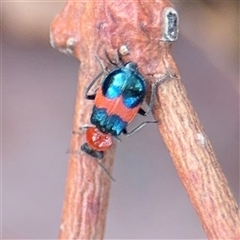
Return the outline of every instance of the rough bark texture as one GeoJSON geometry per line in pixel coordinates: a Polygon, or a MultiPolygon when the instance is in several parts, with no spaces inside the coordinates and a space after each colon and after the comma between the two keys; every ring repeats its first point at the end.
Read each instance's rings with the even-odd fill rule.
{"type": "Polygon", "coordinates": [[[186,189],[191,201],[197,212],[202,223],[204,229],[209,239],[239,239],[240,235],[240,224],[238,207],[229,188],[225,177],[217,161],[211,145],[198,119],[196,114],[189,101],[186,95],[185,90],[180,80],[172,79],[158,86],[158,96],[159,102],[156,106],[154,111],[155,115],[162,122],[159,126],[159,130],[170,153],[182,182],[186,189]]]}
{"type": "MultiPolygon", "coordinates": [[[[71,53],[81,61],[73,129],[76,132],[80,126],[89,122],[89,118],[93,102],[84,99],[84,91],[93,78],[100,72],[101,68],[95,57],[97,55],[106,71],[114,68],[113,62],[118,62],[118,52],[121,46],[127,46],[130,53],[121,57],[123,62],[132,61],[138,64],[139,70],[150,86],[161,78],[166,72],[179,77],[174,79],[170,79],[159,83],[153,111],[155,117],[159,122],[159,129],[193,205],[198,213],[209,239],[224,239],[239,238],[240,223],[237,205],[230,191],[226,180],[216,159],[209,141],[187,97],[181,82],[176,65],[170,54],[170,43],[160,41],[164,22],[162,14],[164,8],[170,6],[169,1],[123,1],[69,1],[63,10],[54,21],[51,28],[51,43],[61,51],[71,53]]],[[[96,162],[89,156],[81,153],[69,155],[69,166],[63,212],[59,239],[103,239],[110,186],[110,181],[96,162]]],[[[81,146],[85,141],[84,130],[82,134],[76,134],[72,135],[71,152],[79,152],[81,146]]],[[[106,155],[103,162],[110,173],[113,162],[114,146],[106,155]]]]}

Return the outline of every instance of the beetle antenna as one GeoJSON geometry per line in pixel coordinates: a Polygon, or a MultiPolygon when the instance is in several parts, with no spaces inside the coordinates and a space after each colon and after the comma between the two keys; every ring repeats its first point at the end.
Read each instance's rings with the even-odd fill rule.
{"type": "Polygon", "coordinates": [[[105,167],[100,161],[96,159],[97,162],[102,169],[109,178],[111,180],[115,182],[117,181],[110,175],[110,174],[105,167]]]}
{"type": "MultiPolygon", "coordinates": [[[[106,168],[98,159],[94,158],[103,171],[108,177],[109,179],[115,182],[117,181],[110,175],[110,174],[107,170],[106,168]]],[[[66,154],[80,154],[80,152],[78,151],[72,151],[68,149],[66,152],[66,154]]]]}

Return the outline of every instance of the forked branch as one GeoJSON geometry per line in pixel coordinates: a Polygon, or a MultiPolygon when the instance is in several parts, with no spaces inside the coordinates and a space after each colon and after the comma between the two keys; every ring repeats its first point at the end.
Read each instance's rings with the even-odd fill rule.
{"type": "MultiPolygon", "coordinates": [[[[235,239],[240,238],[240,224],[238,207],[229,188],[225,177],[218,163],[208,138],[204,131],[196,114],[188,99],[180,79],[180,75],[170,52],[171,44],[176,38],[176,23],[174,19],[176,12],[167,0],[109,1],[105,0],[69,1],[62,12],[54,21],[51,28],[52,45],[64,52],[72,54],[80,60],[81,64],[77,94],[73,130],[77,132],[80,126],[88,123],[92,104],[84,99],[85,89],[100,70],[95,60],[95,56],[99,57],[106,69],[113,69],[112,63],[117,59],[117,55],[124,49],[129,49],[129,54],[122,53],[123,62],[131,61],[138,64],[138,69],[148,82],[149,86],[155,83],[166,74],[174,75],[178,78],[171,78],[165,81],[160,81],[156,89],[157,95],[153,108],[154,117],[159,121],[159,130],[169,151],[181,180],[185,187],[192,203],[198,214],[208,238],[213,239],[235,239]]],[[[95,161],[90,157],[80,153],[70,155],[65,197],[59,239],[103,239],[106,219],[110,184],[110,180],[95,161]]],[[[71,151],[78,152],[85,139],[84,131],[82,134],[73,134],[71,144],[71,151]]],[[[114,146],[106,155],[104,159],[104,164],[110,173],[113,162],[114,146]]]]}

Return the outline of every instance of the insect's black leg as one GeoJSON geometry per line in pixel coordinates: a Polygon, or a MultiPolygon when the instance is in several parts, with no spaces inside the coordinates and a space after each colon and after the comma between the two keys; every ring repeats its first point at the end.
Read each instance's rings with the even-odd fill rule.
{"type": "Polygon", "coordinates": [[[113,136],[118,142],[122,142],[122,140],[117,136],[113,136]]]}
{"type": "Polygon", "coordinates": [[[103,71],[97,75],[92,81],[87,88],[85,94],[85,98],[89,100],[94,100],[96,95],[96,93],[89,95],[88,93],[89,91],[99,78],[102,76],[103,72],[103,71]]]}
{"type": "Polygon", "coordinates": [[[103,172],[113,181],[116,181],[110,174],[106,168],[101,162],[101,158],[102,160],[104,156],[104,152],[102,151],[98,151],[94,150],[86,143],[85,143],[81,146],[81,150],[86,153],[93,157],[101,168],[102,168],[103,172]]]}
{"type": "Polygon", "coordinates": [[[117,68],[119,66],[119,62],[120,60],[118,52],[117,51],[117,55],[116,62],[112,61],[107,52],[105,50],[105,54],[108,60],[111,64],[116,66],[117,68]]]}
{"type": "Polygon", "coordinates": [[[138,115],[139,114],[143,116],[146,116],[146,111],[144,109],[140,108],[138,111],[138,115]]]}
{"type": "Polygon", "coordinates": [[[128,133],[127,129],[125,129],[121,132],[127,136],[129,136],[135,133],[139,130],[144,126],[147,124],[152,123],[156,123],[159,121],[147,121],[143,122],[129,132],[128,133]]]}
{"type": "Polygon", "coordinates": [[[102,159],[96,159],[96,160],[98,164],[102,169],[104,172],[109,178],[111,180],[115,182],[116,181],[110,174],[106,168],[101,162],[100,160],[102,159]]]}
{"type": "Polygon", "coordinates": [[[82,129],[83,130],[94,126],[92,125],[86,124],[81,126],[80,126],[78,131],[72,131],[72,134],[81,134],[82,133],[82,129]]]}
{"type": "Polygon", "coordinates": [[[159,79],[153,84],[152,83],[151,95],[148,109],[146,110],[148,111],[146,111],[144,116],[147,116],[152,110],[154,104],[156,93],[157,88],[158,84],[159,84],[170,78],[176,78],[176,76],[174,76],[168,73],[167,73],[159,79]]]}
{"type": "Polygon", "coordinates": [[[97,61],[98,61],[100,65],[102,70],[92,81],[87,88],[85,94],[85,98],[89,100],[94,100],[95,98],[97,89],[96,89],[94,94],[89,95],[88,93],[92,87],[96,82],[103,74],[104,72],[104,68],[100,60],[96,55],[95,57],[97,61]]]}
{"type": "Polygon", "coordinates": [[[125,129],[124,128],[122,132],[125,136],[127,133],[127,132],[126,128],[125,129]]]}

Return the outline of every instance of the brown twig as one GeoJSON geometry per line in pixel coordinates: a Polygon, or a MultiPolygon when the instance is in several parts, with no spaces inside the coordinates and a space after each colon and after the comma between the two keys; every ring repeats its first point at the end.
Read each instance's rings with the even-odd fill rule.
{"type": "MultiPolygon", "coordinates": [[[[150,86],[155,83],[166,73],[178,76],[177,78],[171,78],[159,83],[157,89],[157,96],[153,110],[155,118],[159,120],[159,129],[171,155],[180,177],[199,216],[208,237],[225,239],[238,238],[240,225],[237,205],[229,189],[225,178],[216,159],[209,141],[187,97],[179,76],[178,70],[170,53],[170,44],[162,39],[165,20],[162,15],[165,8],[171,6],[168,1],[101,1],[69,1],[61,13],[52,24],[52,44],[61,50],[75,55],[81,62],[81,68],[80,72],[74,120],[74,131],[77,131],[80,126],[89,122],[89,113],[92,107],[92,103],[88,103],[84,98],[84,92],[86,87],[101,70],[94,57],[98,56],[107,70],[113,68],[111,62],[115,61],[122,46],[127,46],[130,53],[121,57],[124,62],[130,61],[137,62],[140,72],[144,75],[150,86]]],[[[95,161],[90,157],[80,153],[70,155],[66,190],[60,235],[59,239],[103,239],[104,231],[110,185],[110,181],[95,161]]],[[[78,151],[85,140],[84,133],[72,135],[71,150],[78,151]]],[[[114,147],[105,155],[104,162],[106,168],[111,169],[113,162],[114,147]]]]}
{"type": "Polygon", "coordinates": [[[198,214],[206,234],[209,239],[240,239],[240,223],[238,207],[236,202],[228,186],[226,179],[216,158],[209,140],[187,96],[183,85],[180,79],[170,79],[158,85],[157,96],[158,100],[155,105],[154,112],[154,116],[160,121],[159,130],[168,149],[175,165],[181,180],[185,187],[192,203],[198,214]]]}

